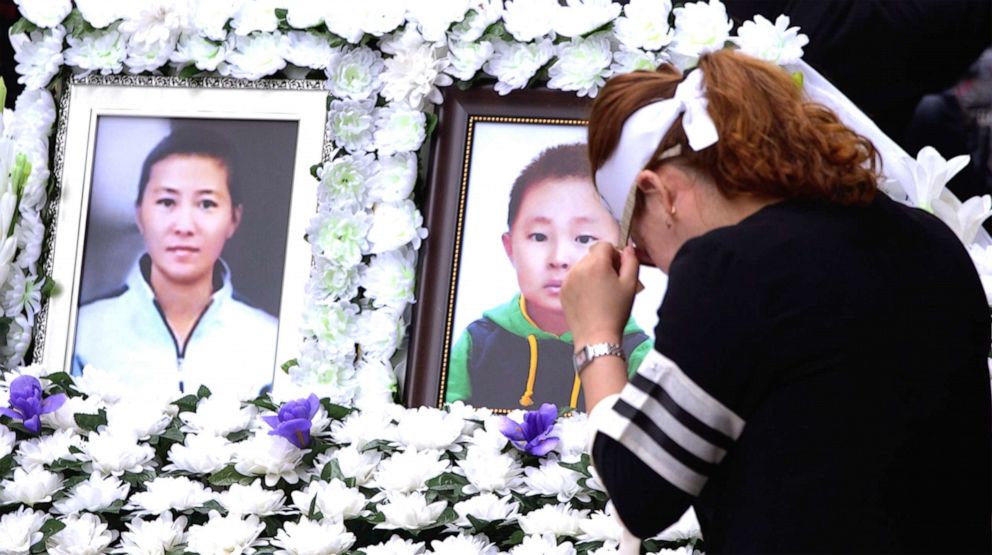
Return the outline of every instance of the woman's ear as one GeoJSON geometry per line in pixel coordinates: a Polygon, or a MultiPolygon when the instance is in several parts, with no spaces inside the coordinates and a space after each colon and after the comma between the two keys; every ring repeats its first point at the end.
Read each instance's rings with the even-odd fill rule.
{"type": "Polygon", "coordinates": [[[653,170],[645,169],[638,173],[635,179],[638,189],[644,197],[645,201],[650,202],[652,198],[661,202],[665,211],[669,211],[674,204],[677,191],[669,181],[667,173],[668,166],[663,166],[657,170],[653,170]]]}

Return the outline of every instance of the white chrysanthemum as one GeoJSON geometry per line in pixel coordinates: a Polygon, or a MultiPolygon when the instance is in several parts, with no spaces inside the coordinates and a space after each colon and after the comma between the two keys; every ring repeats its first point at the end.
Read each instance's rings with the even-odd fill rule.
{"type": "Polygon", "coordinates": [[[234,515],[222,517],[215,511],[210,511],[209,519],[205,524],[191,526],[187,532],[187,548],[191,551],[202,554],[222,554],[251,553],[266,525],[256,516],[251,515],[244,518],[234,515]]]}
{"type": "Polygon", "coordinates": [[[558,13],[559,5],[557,0],[512,0],[504,3],[503,21],[507,31],[520,43],[527,43],[550,32],[554,25],[554,20],[558,13]]]}
{"type": "Polygon", "coordinates": [[[444,71],[450,63],[443,48],[430,43],[423,43],[417,46],[401,50],[384,61],[384,71],[381,76],[383,83],[382,94],[389,102],[400,102],[414,109],[422,109],[425,100],[437,104],[443,101],[439,87],[450,85],[454,81],[444,71]]]}
{"type": "Polygon", "coordinates": [[[83,468],[88,472],[98,472],[104,475],[122,476],[125,472],[138,473],[154,466],[154,451],[149,445],[138,442],[132,434],[117,434],[112,431],[98,433],[92,433],[79,456],[81,460],[87,461],[83,468]]]}
{"type": "Polygon", "coordinates": [[[528,467],[524,469],[525,475],[522,491],[547,496],[556,497],[559,502],[567,502],[574,498],[587,503],[590,499],[588,493],[579,485],[579,481],[582,477],[579,473],[564,467],[552,460],[547,460],[538,468],[528,467]]]}
{"type": "Polygon", "coordinates": [[[448,53],[447,58],[450,64],[444,71],[457,79],[469,82],[492,56],[495,50],[491,41],[485,41],[472,42],[450,41],[448,45],[448,53]]]}
{"type": "Polygon", "coordinates": [[[305,489],[291,492],[291,497],[294,505],[302,515],[308,515],[312,503],[317,512],[321,513],[324,519],[338,522],[364,516],[370,513],[365,508],[369,500],[358,488],[350,488],[342,481],[335,479],[328,481],[311,481],[305,489]]]}
{"type": "Polygon", "coordinates": [[[113,373],[88,364],[83,369],[81,375],[74,378],[74,387],[89,397],[97,399],[107,404],[114,404],[124,397],[128,392],[127,386],[113,373]]]}
{"type": "Polygon", "coordinates": [[[8,316],[14,316],[24,313],[32,321],[40,309],[41,299],[41,290],[46,278],[34,276],[27,276],[22,270],[17,270],[9,274],[8,282],[4,284],[2,298],[0,298],[4,312],[8,316]]]}
{"type": "Polygon", "coordinates": [[[576,91],[579,96],[595,97],[609,75],[609,70],[612,60],[611,44],[606,34],[601,33],[584,39],[576,39],[558,46],[558,58],[549,69],[549,87],[561,90],[576,91]]]}
{"type": "Polygon", "coordinates": [[[134,510],[136,515],[156,515],[172,510],[180,511],[200,507],[210,501],[215,499],[215,494],[199,482],[193,481],[186,477],[164,477],[160,476],[144,484],[145,491],[132,494],[129,499],[128,509],[134,510]]]}
{"type": "Polygon", "coordinates": [[[25,90],[39,89],[44,88],[58,72],[64,61],[63,51],[63,41],[67,32],[61,25],[50,29],[40,30],[29,33],[11,34],[9,38],[14,51],[14,59],[17,63],[15,69],[19,76],[17,81],[25,86],[25,90]]]}
{"type": "Polygon", "coordinates": [[[758,13],[752,21],[746,21],[738,28],[736,42],[742,52],[760,59],[781,65],[794,63],[800,60],[803,54],[803,48],[809,41],[807,36],[799,33],[799,27],[789,27],[790,17],[783,15],[779,15],[774,24],[758,13]]]}
{"type": "Polygon", "coordinates": [[[75,514],[83,511],[92,512],[98,512],[109,507],[115,502],[126,500],[131,486],[115,477],[102,477],[96,473],[92,473],[88,479],[75,485],[68,496],[54,503],[53,510],[60,514],[75,514]]]}
{"type": "MultiPolygon", "coordinates": [[[[451,414],[463,422],[462,435],[458,443],[472,443],[474,435],[476,431],[482,429],[485,420],[492,417],[492,410],[484,407],[475,407],[467,404],[462,401],[457,401],[447,405],[446,409],[451,414]]],[[[493,429],[498,429],[498,426],[493,429]]]]}
{"type": "Polygon", "coordinates": [[[402,414],[397,427],[397,441],[408,448],[417,450],[432,449],[446,449],[451,450],[452,446],[461,434],[463,424],[461,419],[445,411],[429,407],[421,407],[414,409],[408,409],[402,414]]]}
{"type": "Polygon", "coordinates": [[[0,516],[0,553],[16,555],[29,555],[31,546],[42,539],[43,533],[39,530],[49,517],[46,513],[29,509],[22,506],[15,511],[0,516]]]}
{"type": "Polygon", "coordinates": [[[272,542],[273,546],[279,548],[274,552],[278,555],[337,555],[346,551],[354,544],[356,539],[355,535],[347,531],[341,523],[329,520],[315,521],[302,517],[298,523],[286,522],[277,533],[276,537],[272,542]]]}
{"type": "Polygon", "coordinates": [[[183,444],[176,443],[171,446],[168,453],[168,460],[171,462],[162,468],[166,471],[173,471],[177,470],[197,474],[209,474],[219,471],[230,463],[233,458],[234,447],[232,443],[222,436],[210,434],[199,434],[191,433],[186,436],[183,444]]]}
{"type": "Polygon", "coordinates": [[[123,17],[128,7],[128,0],[75,0],[75,6],[85,21],[95,28],[100,29],[104,28],[115,22],[123,17]]]}
{"type": "Polygon", "coordinates": [[[462,489],[467,494],[482,492],[489,492],[504,495],[509,494],[511,489],[518,489],[522,481],[523,470],[519,462],[511,456],[504,454],[495,454],[487,450],[469,449],[465,459],[457,462],[458,466],[470,483],[462,489]]]}
{"type": "MultiPolygon", "coordinates": [[[[17,464],[27,471],[32,471],[61,459],[75,460],[75,455],[70,451],[70,447],[80,448],[83,443],[82,438],[72,431],[68,430],[57,430],[53,434],[29,439],[20,443],[15,457],[17,464]]],[[[4,452],[0,446],[0,453],[4,452]]]]}
{"type": "Polygon", "coordinates": [[[441,540],[435,540],[431,542],[432,553],[436,555],[497,555],[500,553],[498,548],[483,535],[467,535],[463,533],[456,536],[449,536],[441,540]]]}
{"type": "Polygon", "coordinates": [[[0,425],[0,459],[1,459],[12,453],[16,442],[16,434],[8,428],[6,426],[0,425]]]}
{"type": "Polygon", "coordinates": [[[134,42],[132,38],[128,45],[128,55],[125,61],[128,72],[134,74],[154,71],[160,68],[170,60],[178,39],[175,35],[156,42],[134,42]]]}
{"type": "Polygon", "coordinates": [[[618,75],[635,71],[654,71],[662,62],[664,58],[654,53],[638,49],[631,50],[627,49],[622,49],[614,52],[613,59],[613,63],[610,67],[609,72],[612,75],[618,75]]]}
{"type": "Polygon", "coordinates": [[[290,484],[296,484],[305,472],[300,466],[301,458],[309,451],[297,447],[282,437],[260,433],[236,445],[235,452],[236,470],[243,475],[250,476],[264,476],[265,484],[270,487],[275,486],[280,479],[290,484]]]}
{"type": "Polygon", "coordinates": [[[104,31],[93,33],[88,33],[76,38],[69,34],[66,38],[69,46],[64,52],[64,61],[66,65],[77,67],[87,73],[98,71],[104,75],[120,73],[127,55],[126,47],[127,37],[112,27],[104,31]]]}
{"type": "Polygon", "coordinates": [[[39,27],[46,28],[54,27],[60,24],[72,10],[72,5],[70,0],[14,0],[18,6],[18,10],[23,17],[39,27]]]}
{"type": "Polygon", "coordinates": [[[285,495],[282,491],[264,490],[261,485],[261,480],[254,480],[251,485],[232,484],[227,490],[217,494],[217,501],[232,515],[251,515],[266,516],[284,513],[285,495]]]}
{"type": "Polygon", "coordinates": [[[448,42],[473,42],[481,38],[487,29],[502,18],[504,9],[502,0],[474,0],[469,11],[462,20],[451,28],[448,34],[448,42]]]}
{"type": "Polygon", "coordinates": [[[690,59],[694,59],[703,54],[721,49],[730,38],[730,32],[733,25],[727,14],[725,6],[718,0],[709,0],[709,2],[700,1],[686,4],[681,7],[674,9],[675,21],[674,37],[670,48],[676,53],[690,59]]]}
{"type": "Polygon", "coordinates": [[[235,36],[231,42],[231,46],[225,61],[218,66],[218,72],[222,75],[241,79],[256,80],[275,73],[286,66],[284,55],[287,45],[287,38],[282,33],[267,33],[245,36],[235,36]]]}
{"type": "Polygon", "coordinates": [[[328,301],[345,298],[353,298],[357,293],[360,279],[365,267],[361,264],[344,268],[336,265],[323,258],[317,258],[314,262],[309,280],[306,286],[306,294],[322,301],[328,301]]]}
{"type": "Polygon", "coordinates": [[[579,525],[582,532],[582,534],[577,538],[584,542],[603,542],[614,547],[619,544],[623,530],[619,522],[614,516],[603,511],[595,511],[586,518],[580,521],[579,525]]]}
{"type": "Polygon", "coordinates": [[[394,529],[417,530],[432,525],[448,505],[446,501],[437,501],[433,503],[428,503],[423,493],[414,492],[409,494],[401,493],[393,493],[387,494],[387,499],[385,503],[378,505],[378,509],[384,517],[384,521],[376,525],[375,528],[384,529],[394,529]]]}
{"type": "Polygon", "coordinates": [[[962,203],[949,194],[947,198],[939,198],[932,201],[933,213],[952,229],[965,246],[973,243],[984,221],[992,215],[992,196],[986,195],[971,197],[962,203]]]}
{"type": "Polygon", "coordinates": [[[547,505],[518,517],[518,521],[525,534],[536,534],[551,533],[557,536],[576,537],[580,532],[579,524],[586,516],[589,511],[573,509],[567,503],[560,503],[556,505],[547,505]]]}
{"type": "Polygon", "coordinates": [[[236,397],[215,392],[210,396],[200,400],[195,412],[182,412],[177,416],[184,422],[183,431],[201,434],[208,434],[220,436],[226,436],[232,433],[248,429],[258,412],[257,408],[252,405],[243,405],[236,397]]]}
{"type": "Polygon", "coordinates": [[[0,503],[19,503],[30,506],[40,503],[52,502],[52,496],[62,488],[63,479],[60,474],[50,472],[40,467],[27,471],[22,468],[15,468],[12,479],[4,480],[0,485],[0,503]]]}
{"type": "Polygon", "coordinates": [[[393,422],[395,416],[385,409],[381,411],[372,411],[354,412],[341,421],[332,424],[331,436],[336,443],[343,444],[356,449],[362,449],[370,442],[378,440],[395,441],[396,437],[396,426],[393,422]]]}
{"type": "Polygon", "coordinates": [[[417,164],[416,155],[411,152],[403,152],[388,156],[381,156],[372,175],[367,182],[369,199],[374,202],[395,202],[408,199],[415,185],[417,174],[417,164]]]}
{"type": "MultiPolygon", "coordinates": [[[[287,46],[285,54],[285,59],[296,66],[314,69],[325,70],[330,63],[341,51],[331,46],[327,39],[326,34],[320,34],[312,32],[292,31],[287,34],[287,46]]],[[[302,2],[310,4],[313,0],[302,0],[302,2]]]]}
{"type": "Polygon", "coordinates": [[[0,346],[0,355],[4,358],[0,366],[10,368],[23,363],[26,352],[31,341],[33,322],[27,319],[26,315],[18,315],[9,323],[9,327],[7,331],[6,344],[0,346]]]}
{"type": "Polygon", "coordinates": [[[97,398],[92,397],[84,398],[80,396],[78,397],[68,397],[65,403],[58,409],[55,412],[42,415],[42,423],[47,426],[57,430],[65,430],[72,431],[78,434],[85,431],[75,422],[75,414],[97,414],[99,410],[103,405],[97,398]]]}
{"type": "Polygon", "coordinates": [[[449,470],[451,465],[440,450],[418,451],[411,449],[406,451],[398,452],[388,459],[382,461],[374,474],[374,484],[381,489],[389,493],[396,492],[407,493],[427,490],[426,482],[449,470]]]}
{"type": "Polygon", "coordinates": [[[119,26],[119,30],[123,33],[130,36],[130,43],[132,47],[140,45],[161,44],[174,41],[178,34],[191,26],[191,8],[189,0],[144,0],[139,3],[129,3],[125,11],[123,20],[119,26]]]}
{"type": "Polygon", "coordinates": [[[483,493],[456,503],[453,508],[459,517],[455,524],[462,527],[469,528],[473,526],[468,516],[487,522],[511,521],[515,519],[519,510],[519,503],[514,501],[508,496],[501,497],[491,493],[483,493]]]}
{"type": "Polygon", "coordinates": [[[353,351],[355,340],[355,325],[359,310],[358,306],[347,301],[330,302],[310,307],[305,314],[306,329],[320,341],[322,346],[331,351],[340,350],[353,351]]]}
{"type": "MultiPolygon", "coordinates": [[[[356,388],[354,362],[354,352],[348,353],[345,344],[324,346],[313,340],[306,340],[302,346],[297,366],[292,367],[289,372],[292,386],[298,392],[284,398],[288,400],[313,393],[321,397],[328,397],[332,403],[348,406],[353,403],[356,388]]],[[[275,394],[281,397],[292,388],[279,386],[275,394]]]]}
{"type": "MultiPolygon", "coordinates": [[[[375,410],[393,404],[397,388],[397,373],[391,364],[389,360],[372,360],[364,356],[356,368],[356,380],[358,384],[358,393],[355,406],[365,410],[375,410]]],[[[396,323],[397,328],[401,325],[399,317],[396,323]]]]}
{"type": "MultiPolygon", "coordinates": [[[[324,21],[327,28],[330,32],[342,38],[352,44],[357,44],[364,35],[363,24],[363,6],[369,3],[376,3],[364,1],[359,3],[339,2],[327,2],[325,8],[324,21]]],[[[402,19],[397,24],[401,23],[402,19]]]]}
{"type": "Polygon", "coordinates": [[[161,555],[176,548],[185,541],[185,530],[187,519],[184,515],[174,519],[171,512],[162,513],[154,520],[146,521],[136,517],[126,524],[127,528],[121,535],[121,545],[118,551],[130,555],[161,555]]]}
{"type": "Polygon", "coordinates": [[[310,243],[314,256],[325,258],[340,267],[349,267],[359,263],[363,253],[368,249],[368,232],[372,222],[370,216],[363,210],[353,212],[332,208],[327,211],[321,211],[312,219],[307,231],[307,238],[310,243]]]}
{"type": "Polygon", "coordinates": [[[555,49],[550,40],[544,39],[534,43],[524,43],[500,41],[494,41],[494,52],[491,59],[484,64],[483,69],[498,80],[494,88],[501,95],[506,95],[512,90],[524,88],[537,71],[553,57],[555,49]]]}
{"type": "Polygon", "coordinates": [[[489,423],[495,419],[491,416],[485,417],[486,425],[481,427],[477,425],[472,428],[470,434],[466,439],[470,449],[479,452],[487,452],[493,455],[497,455],[501,453],[508,443],[508,439],[500,431],[498,426],[495,422],[489,423]]]}
{"type": "Polygon", "coordinates": [[[369,253],[378,254],[398,249],[410,243],[414,249],[418,249],[422,240],[427,237],[427,230],[423,226],[423,217],[411,199],[399,202],[389,203],[378,203],[374,208],[371,226],[368,233],[368,239],[371,243],[369,253]]]}
{"type": "Polygon", "coordinates": [[[201,35],[183,34],[179,39],[174,51],[170,54],[170,61],[179,65],[194,64],[196,68],[202,71],[215,71],[220,63],[224,62],[228,53],[228,43],[224,41],[215,41],[201,35]]]}
{"type": "Polygon", "coordinates": [[[315,2],[312,0],[282,0],[282,7],[287,10],[286,21],[290,26],[299,29],[306,29],[320,25],[324,22],[324,16],[326,9],[321,2],[315,2]]]}
{"type": "MultiPolygon", "coordinates": [[[[328,129],[331,140],[337,145],[352,153],[360,152],[368,149],[372,140],[373,122],[372,111],[374,107],[374,101],[370,99],[360,101],[350,100],[332,100],[328,115],[328,129]]],[[[356,198],[363,192],[367,175],[362,175],[363,179],[349,188],[356,198]]],[[[337,159],[327,164],[333,164],[341,159],[337,159]]]]}
{"type": "Polygon", "coordinates": [[[439,42],[444,40],[446,31],[452,24],[462,21],[470,7],[471,2],[467,0],[415,0],[406,2],[407,8],[407,17],[410,22],[416,25],[418,30],[425,40],[432,42],[439,42]]]}
{"type": "Polygon", "coordinates": [[[357,486],[363,486],[369,483],[382,458],[382,453],[375,451],[364,452],[354,445],[348,445],[335,452],[333,456],[325,457],[318,457],[318,464],[320,469],[333,458],[337,461],[343,475],[354,480],[357,486]]]}
{"type": "Polygon", "coordinates": [[[282,7],[282,0],[253,0],[242,3],[230,23],[235,34],[243,37],[260,30],[259,35],[273,33],[277,30],[279,22],[274,10],[282,7]]]}
{"type": "Polygon", "coordinates": [[[393,307],[401,310],[408,304],[414,302],[414,291],[416,260],[415,251],[409,248],[402,248],[377,255],[370,262],[362,280],[362,285],[365,289],[366,297],[372,300],[375,305],[393,307]]]}
{"type": "Polygon", "coordinates": [[[576,555],[576,551],[572,543],[567,541],[558,544],[555,534],[549,533],[545,533],[538,535],[531,535],[525,536],[522,542],[510,550],[510,555],[576,555]]]}
{"type": "Polygon", "coordinates": [[[618,40],[629,49],[636,49],[657,50],[669,44],[673,37],[673,31],[668,22],[672,7],[670,0],[631,0],[623,9],[624,15],[615,21],[615,33],[618,40]]]}
{"type": "Polygon", "coordinates": [[[558,35],[568,37],[579,37],[595,30],[613,21],[619,14],[621,10],[621,5],[610,0],[567,0],[566,6],[560,6],[553,22],[553,29],[558,35]]]}
{"type": "Polygon", "coordinates": [[[560,418],[556,420],[552,435],[559,438],[559,443],[555,449],[559,454],[562,461],[568,463],[578,462],[582,454],[586,452],[586,448],[588,437],[588,419],[586,413],[574,413],[570,418],[560,418]]]}
{"type": "Polygon", "coordinates": [[[405,333],[406,324],[402,317],[401,309],[390,307],[386,307],[373,310],[368,308],[362,311],[355,320],[357,333],[355,339],[361,348],[363,357],[367,360],[389,360],[395,352],[402,340],[405,333]]]}
{"type": "Polygon", "coordinates": [[[363,100],[371,97],[381,89],[382,83],[379,77],[382,72],[384,65],[381,55],[376,51],[366,47],[360,47],[344,51],[328,65],[326,72],[328,78],[327,87],[331,94],[337,98],[357,100],[363,100]]]}
{"type": "Polygon", "coordinates": [[[403,152],[409,152],[417,150],[426,138],[426,117],[422,111],[402,107],[389,106],[375,109],[375,118],[374,145],[380,156],[386,156],[403,152]]]}
{"type": "Polygon", "coordinates": [[[424,543],[420,542],[416,543],[412,540],[405,540],[394,534],[388,541],[361,548],[366,555],[422,555],[424,552],[424,543]]]}
{"type": "MultiPolygon", "coordinates": [[[[366,200],[366,186],[375,168],[375,159],[371,154],[357,153],[349,155],[340,156],[322,165],[316,173],[320,181],[319,198],[320,202],[336,212],[347,208],[354,209],[364,204],[366,200]]],[[[332,104],[331,112],[329,116],[332,138],[338,139],[361,141],[358,135],[363,134],[361,120],[366,118],[371,126],[371,103],[355,101],[342,101],[334,100],[332,104]],[[362,114],[366,108],[370,111],[362,114]]],[[[339,261],[345,266],[352,266],[358,262],[353,251],[350,256],[339,261]]],[[[371,132],[366,130],[367,140],[371,139],[371,132]]]]}
{"type": "Polygon", "coordinates": [[[163,433],[172,421],[172,415],[170,409],[176,409],[175,405],[157,404],[146,398],[132,398],[128,397],[107,408],[107,417],[108,427],[116,434],[130,434],[141,440],[145,440],[163,433]]]}
{"type": "Polygon", "coordinates": [[[91,514],[83,514],[79,515],[70,515],[59,520],[65,527],[50,537],[46,543],[47,551],[50,555],[98,555],[106,553],[111,543],[117,539],[118,533],[109,529],[108,524],[102,521],[98,516],[91,514]]]}
{"type": "MultiPolygon", "coordinates": [[[[24,147],[24,139],[32,139],[39,140],[50,136],[56,119],[55,103],[51,93],[45,89],[32,89],[23,91],[16,99],[13,121],[5,117],[6,131],[18,138],[15,149],[20,150],[24,147]]],[[[32,171],[36,171],[33,166],[32,171]]]]}
{"type": "Polygon", "coordinates": [[[227,36],[226,26],[229,22],[241,8],[245,0],[198,0],[194,5],[192,23],[202,36],[215,41],[224,41],[227,36]]]}
{"type": "Polygon", "coordinates": [[[40,257],[45,230],[38,211],[33,208],[29,208],[23,197],[19,208],[20,218],[16,224],[14,233],[17,239],[17,247],[19,251],[14,261],[15,265],[19,268],[24,269],[34,268],[40,257]]]}

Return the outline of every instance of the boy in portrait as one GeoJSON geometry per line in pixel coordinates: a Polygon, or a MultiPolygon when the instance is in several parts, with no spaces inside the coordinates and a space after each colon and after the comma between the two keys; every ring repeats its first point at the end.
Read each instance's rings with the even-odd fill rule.
{"type": "MultiPolygon", "coordinates": [[[[506,231],[502,235],[502,245],[515,271],[520,292],[507,302],[489,310],[467,327],[451,351],[445,399],[448,403],[460,400],[473,405],[507,409],[525,408],[547,402],[574,408],[581,402],[581,386],[574,373],[572,359],[574,349],[560,300],[560,287],[568,270],[599,240],[617,244],[620,229],[596,191],[588,165],[584,144],[566,144],[546,149],[527,165],[514,182],[510,194],[506,231]]],[[[624,329],[623,350],[629,361],[629,371],[632,375],[652,345],[650,339],[631,318],[624,329]]]]}

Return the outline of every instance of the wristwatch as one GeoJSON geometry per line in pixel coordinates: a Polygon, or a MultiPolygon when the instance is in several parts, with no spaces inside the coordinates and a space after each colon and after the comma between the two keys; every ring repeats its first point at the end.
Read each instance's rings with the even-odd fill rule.
{"type": "Polygon", "coordinates": [[[573,364],[576,375],[578,374],[596,358],[604,356],[617,356],[626,362],[626,357],[621,346],[615,343],[607,343],[595,343],[584,346],[573,355],[573,364]]]}

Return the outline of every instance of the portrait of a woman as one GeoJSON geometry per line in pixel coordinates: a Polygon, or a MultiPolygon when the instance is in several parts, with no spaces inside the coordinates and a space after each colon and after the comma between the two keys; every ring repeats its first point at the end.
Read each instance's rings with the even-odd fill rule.
{"type": "Polygon", "coordinates": [[[277,332],[277,318],[244,302],[233,288],[231,270],[221,256],[226,243],[237,233],[243,214],[237,150],[225,137],[203,128],[175,128],[151,150],[143,162],[134,207],[135,221],[144,243],[144,252],[131,265],[121,288],[80,306],[72,372],[79,374],[89,365],[112,373],[122,381],[142,388],[161,387],[194,393],[200,385],[244,395],[254,395],[271,385],[277,332]]]}

